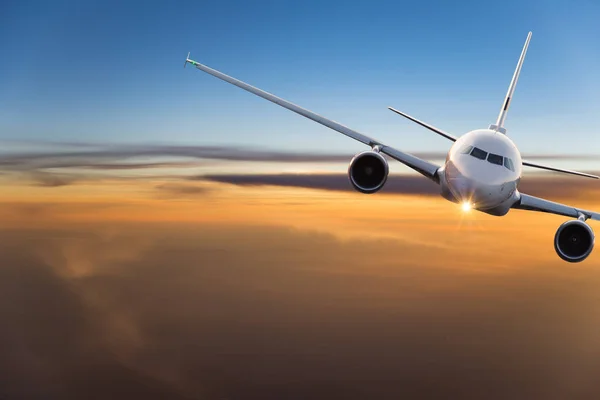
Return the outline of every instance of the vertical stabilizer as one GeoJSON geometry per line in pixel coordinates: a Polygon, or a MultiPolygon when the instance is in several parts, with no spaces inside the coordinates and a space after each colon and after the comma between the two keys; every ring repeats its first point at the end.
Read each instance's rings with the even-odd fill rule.
{"type": "Polygon", "coordinates": [[[515,89],[521,70],[523,63],[528,47],[531,38],[532,32],[529,32],[524,46],[512,79],[499,115],[496,124],[490,126],[489,128],[496,131],[505,134],[507,130],[504,128],[504,124],[510,103],[512,99],[515,89]]]}

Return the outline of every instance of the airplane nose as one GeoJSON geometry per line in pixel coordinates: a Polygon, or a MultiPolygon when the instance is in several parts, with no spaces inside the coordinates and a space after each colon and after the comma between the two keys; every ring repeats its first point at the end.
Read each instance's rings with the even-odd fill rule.
{"type": "Polygon", "coordinates": [[[462,207],[466,211],[472,208],[480,209],[479,207],[483,206],[481,195],[481,184],[472,175],[472,171],[465,171],[465,169],[455,163],[451,162],[446,165],[445,175],[448,188],[454,198],[462,207]]]}

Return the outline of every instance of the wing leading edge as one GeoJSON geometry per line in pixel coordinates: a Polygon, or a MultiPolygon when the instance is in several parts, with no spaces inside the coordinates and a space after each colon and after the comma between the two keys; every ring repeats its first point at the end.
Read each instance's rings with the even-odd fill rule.
{"type": "Polygon", "coordinates": [[[190,63],[200,70],[274,103],[345,135],[371,147],[377,147],[379,151],[393,158],[425,176],[434,181],[439,183],[437,172],[440,166],[407,153],[395,149],[367,136],[329,119],[294,104],[260,89],[190,59],[189,58],[189,53],[185,64],[190,63]]]}

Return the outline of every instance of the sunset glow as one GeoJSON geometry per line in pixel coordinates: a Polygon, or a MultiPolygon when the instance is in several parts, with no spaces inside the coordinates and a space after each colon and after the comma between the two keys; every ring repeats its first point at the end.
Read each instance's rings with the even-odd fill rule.
{"type": "MultiPolygon", "coordinates": [[[[0,2],[0,399],[157,400],[600,399],[600,250],[588,251],[594,239],[581,220],[556,234],[558,228],[581,210],[600,211],[600,181],[588,178],[600,171],[598,115],[600,108],[600,2],[509,0],[501,2],[437,1],[225,1],[151,2],[34,0],[0,2]],[[477,210],[482,204],[502,211],[512,196],[518,208],[498,217],[477,210]],[[529,31],[533,38],[525,62],[518,61],[529,31]],[[584,172],[587,177],[556,173],[557,169],[584,172]],[[448,192],[469,201],[447,201],[448,192]]],[[[587,213],[589,227],[599,232],[598,215],[587,213]]]]}

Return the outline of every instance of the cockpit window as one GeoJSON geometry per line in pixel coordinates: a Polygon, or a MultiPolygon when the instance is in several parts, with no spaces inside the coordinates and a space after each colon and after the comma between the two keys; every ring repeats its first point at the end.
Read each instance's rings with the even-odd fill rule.
{"type": "Polygon", "coordinates": [[[513,163],[511,159],[507,157],[505,157],[504,160],[504,166],[508,169],[514,172],[514,167],[513,163]]]}
{"type": "Polygon", "coordinates": [[[470,155],[481,160],[485,160],[487,157],[488,153],[474,146],[470,154],[470,155]]]}
{"type": "Polygon", "coordinates": [[[460,153],[463,154],[470,154],[470,153],[473,148],[474,147],[469,145],[467,146],[466,146],[462,149],[460,153]]]}
{"type": "Polygon", "coordinates": [[[487,157],[488,162],[502,166],[503,164],[503,156],[502,156],[495,154],[489,153],[488,158],[487,157]]]}
{"type": "Polygon", "coordinates": [[[502,166],[514,172],[515,168],[512,159],[497,154],[489,153],[479,148],[473,146],[467,145],[460,150],[460,154],[467,154],[481,160],[486,160],[491,163],[502,166]]]}

